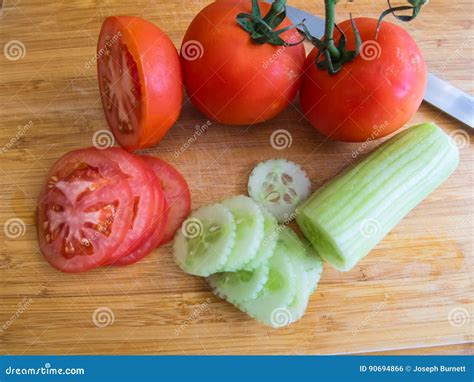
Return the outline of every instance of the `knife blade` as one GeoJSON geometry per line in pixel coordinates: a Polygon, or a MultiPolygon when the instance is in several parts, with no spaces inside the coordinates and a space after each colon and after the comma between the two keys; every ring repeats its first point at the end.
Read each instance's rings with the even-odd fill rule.
{"type": "MultiPolygon", "coordinates": [[[[439,109],[470,127],[474,129],[474,98],[447,82],[441,79],[432,73],[428,72],[428,81],[424,100],[439,109]]],[[[320,38],[324,35],[324,30],[325,24],[324,19],[294,7],[288,6],[286,8],[287,17],[296,25],[306,19],[305,24],[313,36],[320,38]]]]}

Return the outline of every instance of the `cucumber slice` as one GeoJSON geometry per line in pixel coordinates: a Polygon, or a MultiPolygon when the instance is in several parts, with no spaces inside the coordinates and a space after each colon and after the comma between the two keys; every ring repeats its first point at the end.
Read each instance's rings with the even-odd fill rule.
{"type": "Polygon", "coordinates": [[[316,289],[322,274],[323,268],[323,263],[321,258],[316,252],[310,243],[306,240],[302,238],[302,242],[306,249],[307,255],[307,259],[306,257],[307,262],[306,273],[308,277],[308,287],[311,295],[316,289]]]}
{"type": "Polygon", "coordinates": [[[292,262],[286,254],[286,249],[280,245],[280,240],[277,244],[273,255],[268,262],[269,270],[268,279],[264,286],[255,299],[236,305],[243,311],[258,321],[265,324],[275,327],[282,327],[288,325],[293,320],[288,306],[293,300],[295,296],[297,279],[293,267],[292,262]]]}
{"type": "Polygon", "coordinates": [[[219,271],[226,262],[234,246],[236,239],[236,225],[233,215],[227,208],[220,204],[215,204],[202,207],[192,213],[188,219],[184,221],[182,227],[178,231],[175,237],[173,247],[173,252],[175,261],[180,268],[184,271],[191,274],[201,276],[208,276],[219,271]]]}
{"type": "Polygon", "coordinates": [[[278,240],[278,244],[285,252],[292,263],[293,269],[296,275],[297,280],[295,297],[288,307],[291,314],[291,322],[295,322],[303,316],[306,310],[309,300],[311,294],[314,290],[320,276],[318,276],[316,281],[316,276],[321,274],[322,266],[322,262],[319,256],[309,253],[303,241],[288,227],[281,227],[280,234],[278,240]]]}
{"type": "Polygon", "coordinates": [[[248,183],[248,194],[255,200],[260,203],[271,212],[280,223],[293,221],[295,208],[310,196],[310,181],[305,171],[298,165],[285,159],[275,159],[262,162],[255,167],[250,175],[248,183]]]}
{"type": "Polygon", "coordinates": [[[341,271],[348,271],[374,248],[398,222],[437,187],[447,179],[459,164],[459,154],[456,146],[449,137],[434,123],[427,123],[412,127],[396,135],[384,143],[366,158],[319,189],[298,210],[296,220],[303,233],[323,259],[341,271]]]}
{"type": "Polygon", "coordinates": [[[263,216],[264,220],[264,236],[256,255],[253,259],[244,266],[244,270],[251,270],[255,269],[268,260],[273,254],[274,249],[276,245],[278,237],[278,224],[276,220],[271,213],[268,212],[263,206],[259,206],[263,216]]]}
{"type": "Polygon", "coordinates": [[[220,270],[230,272],[236,271],[240,269],[255,257],[262,241],[264,234],[264,217],[258,205],[250,198],[246,196],[241,195],[227,199],[222,202],[223,206],[227,207],[233,216],[237,227],[235,243],[229,256],[225,264],[220,270]]]}
{"type": "Polygon", "coordinates": [[[256,298],[259,293],[267,282],[269,273],[269,267],[265,262],[261,266],[252,271],[243,270],[236,272],[215,273],[206,279],[216,295],[234,304],[235,305],[256,298]]]}

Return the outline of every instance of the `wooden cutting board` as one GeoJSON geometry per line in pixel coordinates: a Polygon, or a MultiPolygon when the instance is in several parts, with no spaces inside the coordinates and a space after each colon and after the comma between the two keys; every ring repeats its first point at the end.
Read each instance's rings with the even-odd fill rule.
{"type": "MultiPolygon", "coordinates": [[[[165,30],[178,47],[189,21],[208,1],[167,0],[157,1],[87,1],[3,0],[0,33],[1,47],[15,39],[25,47],[15,61],[0,55],[0,180],[0,223],[6,230],[18,222],[20,230],[8,236],[0,229],[0,353],[114,354],[135,353],[221,354],[368,353],[471,353],[473,337],[473,150],[470,131],[425,103],[410,123],[434,120],[449,134],[455,134],[461,142],[461,163],[454,175],[405,218],[372,253],[350,272],[340,273],[325,265],[322,279],[303,319],[284,329],[276,330],[262,326],[212,294],[202,279],[184,274],[174,264],[168,246],[159,249],[139,264],[123,268],[102,268],[83,274],[63,274],[50,267],[39,254],[35,235],[34,212],[39,189],[50,166],[63,154],[73,149],[90,146],[94,132],[106,128],[97,90],[94,58],[96,41],[102,20],[106,15],[129,14],[145,17],[165,30]]],[[[180,120],[159,145],[146,151],[170,161],[183,172],[191,187],[194,207],[246,191],[247,176],[256,162],[276,157],[285,157],[303,165],[309,174],[314,190],[354,160],[350,154],[358,145],[327,141],[302,119],[297,102],[272,121],[247,129],[214,124],[180,155],[174,155],[193,135],[195,126],[208,122],[187,100],[180,120]],[[270,144],[270,135],[277,129],[288,129],[292,138],[291,147],[276,151],[270,144]]],[[[432,71],[472,94],[472,20],[469,1],[447,2],[432,0],[416,21],[406,27],[418,42],[432,71]]],[[[376,17],[386,4],[360,0],[354,3],[342,2],[338,5],[339,21],[350,14],[376,17]]],[[[317,14],[323,14],[322,2],[303,0],[289,3],[317,14]]]]}

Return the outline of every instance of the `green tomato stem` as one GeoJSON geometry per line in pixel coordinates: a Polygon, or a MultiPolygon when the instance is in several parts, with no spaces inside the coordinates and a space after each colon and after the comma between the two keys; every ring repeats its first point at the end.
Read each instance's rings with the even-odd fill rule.
{"type": "Polygon", "coordinates": [[[334,36],[335,14],[335,0],[325,0],[325,38],[327,42],[327,48],[332,58],[336,59],[336,60],[340,58],[341,54],[339,50],[334,43],[334,36]]]}

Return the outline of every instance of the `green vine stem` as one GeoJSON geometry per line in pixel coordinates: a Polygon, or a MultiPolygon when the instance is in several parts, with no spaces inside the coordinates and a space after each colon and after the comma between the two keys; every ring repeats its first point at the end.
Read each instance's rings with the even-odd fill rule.
{"type": "MultiPolygon", "coordinates": [[[[258,0],[252,0],[252,13],[238,13],[237,18],[238,24],[249,33],[253,42],[257,44],[269,43],[273,45],[290,46],[297,45],[306,40],[310,41],[318,50],[315,60],[315,65],[320,69],[325,70],[332,75],[338,73],[342,68],[344,64],[353,60],[358,56],[362,43],[358,29],[351,15],[350,19],[355,38],[355,50],[348,50],[346,46],[347,41],[344,33],[335,23],[335,7],[339,0],[325,0],[325,36],[321,39],[312,36],[303,21],[297,25],[293,25],[280,29],[276,29],[286,17],[286,0],[274,0],[266,15],[262,16],[258,0]],[[284,32],[295,28],[303,36],[300,41],[288,43],[279,36],[284,32]],[[334,36],[336,29],[340,36],[336,45],[334,36]]],[[[429,2],[429,0],[407,0],[410,5],[392,7],[390,0],[387,0],[389,8],[380,15],[375,33],[376,40],[383,18],[390,14],[402,21],[407,22],[416,18],[420,11],[421,7],[429,2]],[[411,15],[400,15],[396,12],[411,10],[411,15]]]]}
{"type": "Polygon", "coordinates": [[[346,37],[343,31],[335,23],[335,6],[338,0],[325,0],[325,35],[323,39],[318,39],[311,35],[308,29],[304,24],[299,30],[310,42],[317,47],[318,51],[315,60],[315,65],[320,69],[327,70],[329,74],[335,74],[339,72],[344,64],[355,59],[359,53],[361,41],[359,32],[351,16],[351,25],[353,29],[356,40],[354,50],[348,50],[346,46],[346,37]],[[335,41],[335,30],[337,30],[340,36],[336,45],[335,41]]]}
{"type": "Polygon", "coordinates": [[[379,18],[375,34],[375,40],[377,38],[383,18],[388,15],[391,14],[396,18],[401,21],[407,22],[411,21],[416,18],[420,11],[422,7],[427,4],[430,0],[408,0],[409,5],[393,7],[391,4],[390,0],[387,1],[389,8],[382,13],[379,18]],[[400,15],[395,12],[404,11],[407,10],[411,10],[413,14],[409,15],[400,15]]]}
{"type": "Polygon", "coordinates": [[[292,43],[288,43],[279,36],[284,32],[296,28],[301,25],[293,25],[276,30],[286,17],[286,0],[274,0],[268,13],[263,17],[257,0],[252,0],[252,13],[241,13],[237,15],[237,21],[241,27],[249,33],[253,43],[260,44],[268,43],[273,45],[290,46],[297,45],[303,42],[304,38],[299,41],[292,43]]]}

